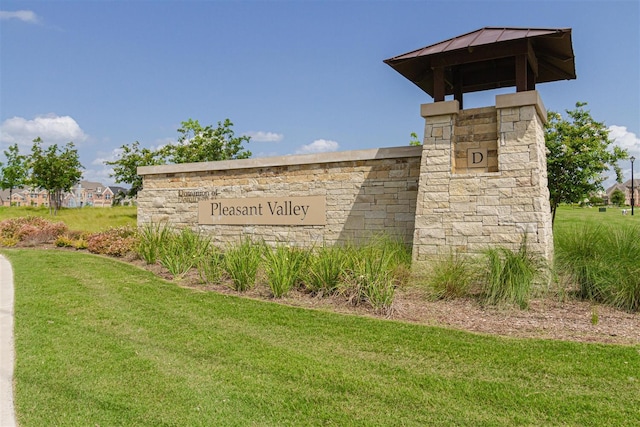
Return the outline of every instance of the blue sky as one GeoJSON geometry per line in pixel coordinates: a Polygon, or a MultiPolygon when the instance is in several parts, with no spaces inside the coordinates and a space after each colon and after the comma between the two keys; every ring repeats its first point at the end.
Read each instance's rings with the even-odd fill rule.
{"type": "MultiPolygon", "coordinates": [[[[537,85],[546,109],[563,112],[579,101],[587,102],[593,117],[609,126],[617,143],[640,159],[640,1],[181,1],[1,1],[0,6],[0,151],[17,142],[26,154],[37,135],[47,143],[75,142],[85,169],[85,179],[113,184],[103,160],[113,159],[119,146],[137,141],[150,149],[176,139],[181,122],[192,118],[207,126],[230,118],[236,133],[253,136],[249,148],[255,157],[408,145],[411,131],[422,135],[423,121],[419,114],[419,104],[432,102],[432,98],[381,61],[388,58],[487,26],[513,27],[571,28],[578,79],[537,85]]],[[[465,108],[494,105],[495,91],[465,95],[465,108]]],[[[630,166],[627,160],[621,165],[629,178],[630,166]]]]}

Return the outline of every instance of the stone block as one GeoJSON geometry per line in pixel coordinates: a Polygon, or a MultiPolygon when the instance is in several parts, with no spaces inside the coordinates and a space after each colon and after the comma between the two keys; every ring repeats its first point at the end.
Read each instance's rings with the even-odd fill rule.
{"type": "Polygon", "coordinates": [[[453,235],[472,236],[482,236],[483,222],[454,222],[452,226],[453,235]]]}

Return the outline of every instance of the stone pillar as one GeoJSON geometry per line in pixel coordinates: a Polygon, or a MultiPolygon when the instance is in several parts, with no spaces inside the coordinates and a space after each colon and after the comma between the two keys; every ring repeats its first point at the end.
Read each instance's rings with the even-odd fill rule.
{"type": "Polygon", "coordinates": [[[416,266],[434,256],[447,254],[452,251],[478,253],[490,247],[505,247],[517,251],[526,233],[529,250],[549,260],[553,257],[553,242],[546,167],[546,152],[543,126],[546,120],[546,112],[536,90],[496,96],[496,107],[459,111],[457,100],[421,105],[421,114],[425,119],[425,130],[417,201],[413,249],[414,262],[416,266]],[[477,150],[487,155],[490,159],[485,168],[470,167],[468,156],[477,150]]]}
{"type": "Polygon", "coordinates": [[[499,168],[503,176],[516,180],[509,196],[501,198],[501,205],[510,206],[511,216],[504,224],[513,224],[518,234],[527,233],[529,248],[551,262],[553,255],[553,243],[552,220],[550,210],[544,126],[547,120],[547,112],[536,90],[496,96],[496,107],[498,115],[499,159],[499,168]]]}
{"type": "Polygon", "coordinates": [[[459,102],[455,100],[421,105],[421,114],[425,119],[425,124],[423,144],[418,190],[413,246],[413,254],[414,262],[419,262],[442,252],[447,244],[446,236],[450,233],[450,225],[446,217],[450,212],[450,201],[449,186],[451,181],[453,150],[452,141],[456,117],[459,111],[459,102]]]}

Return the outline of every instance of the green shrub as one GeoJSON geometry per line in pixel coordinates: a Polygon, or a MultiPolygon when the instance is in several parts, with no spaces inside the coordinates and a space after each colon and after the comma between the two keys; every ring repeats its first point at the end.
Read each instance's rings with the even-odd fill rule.
{"type": "Polygon", "coordinates": [[[251,239],[247,238],[242,241],[238,244],[228,247],[224,255],[224,263],[225,269],[232,281],[232,286],[236,291],[243,292],[254,286],[259,268],[261,263],[264,243],[254,243],[251,239]]]}
{"type": "Polygon", "coordinates": [[[128,226],[112,228],[102,232],[91,234],[87,239],[87,249],[93,253],[121,257],[133,251],[137,245],[138,241],[136,230],[128,226]]]}
{"type": "Polygon", "coordinates": [[[88,243],[86,239],[82,237],[78,239],[73,241],[72,246],[77,249],[80,250],[87,249],[88,247],[88,243]]]}
{"type": "Polygon", "coordinates": [[[68,236],[64,235],[63,236],[59,236],[55,241],[54,243],[56,247],[73,247],[74,241],[73,239],[68,236]]]}
{"type": "Polygon", "coordinates": [[[279,298],[287,295],[290,290],[302,279],[302,275],[308,256],[308,251],[303,249],[290,247],[282,245],[278,245],[274,248],[269,248],[264,250],[266,277],[267,275],[268,285],[274,297],[279,298]]]}
{"type": "Polygon", "coordinates": [[[476,278],[476,270],[477,266],[474,258],[468,255],[451,252],[448,256],[439,258],[433,262],[431,269],[427,275],[426,282],[432,297],[436,299],[453,299],[462,297],[468,295],[472,284],[476,278]]]}
{"type": "Polygon", "coordinates": [[[7,247],[15,247],[19,242],[17,238],[11,237],[0,237],[0,246],[7,247]]]}

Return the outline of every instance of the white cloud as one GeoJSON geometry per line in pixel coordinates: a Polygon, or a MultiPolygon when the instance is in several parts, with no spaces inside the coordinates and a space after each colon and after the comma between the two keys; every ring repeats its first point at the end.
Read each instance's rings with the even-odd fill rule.
{"type": "Polygon", "coordinates": [[[19,10],[14,12],[6,11],[0,11],[0,20],[5,20],[16,19],[24,22],[31,23],[35,24],[40,22],[39,18],[33,11],[27,10],[19,10]]]}
{"type": "Polygon", "coordinates": [[[250,132],[246,132],[244,135],[251,137],[251,140],[257,142],[278,142],[282,141],[284,137],[283,134],[276,133],[272,132],[256,131],[252,131],[250,132]]]}
{"type": "Polygon", "coordinates": [[[79,143],[85,141],[88,137],[73,118],[69,116],[58,116],[54,114],[50,114],[42,116],[38,116],[32,120],[30,120],[20,117],[15,117],[5,120],[0,126],[0,142],[8,144],[12,144],[17,143],[23,145],[30,145],[34,138],[40,137],[45,144],[65,144],[69,142],[79,143]]]}
{"type": "Polygon", "coordinates": [[[297,150],[295,154],[307,154],[338,151],[339,145],[336,141],[322,139],[318,139],[310,144],[304,145],[297,150]]]}
{"type": "MultiPolygon", "coordinates": [[[[613,141],[615,145],[627,150],[629,157],[634,156],[636,159],[640,159],[640,139],[634,132],[629,132],[625,126],[610,125],[608,129],[609,131],[609,139],[613,141]]],[[[629,159],[618,162],[623,174],[623,182],[630,178],[631,174],[631,164],[629,159]]],[[[605,174],[608,178],[602,183],[605,189],[615,184],[615,173],[611,170],[605,174]]],[[[636,172],[640,161],[640,160],[637,160],[635,164],[636,172]]]]}
{"type": "Polygon", "coordinates": [[[624,149],[628,150],[630,155],[634,155],[637,157],[640,153],[640,139],[637,135],[633,133],[628,131],[626,127],[613,125],[609,127],[609,139],[615,141],[615,144],[619,146],[624,149]]]}

